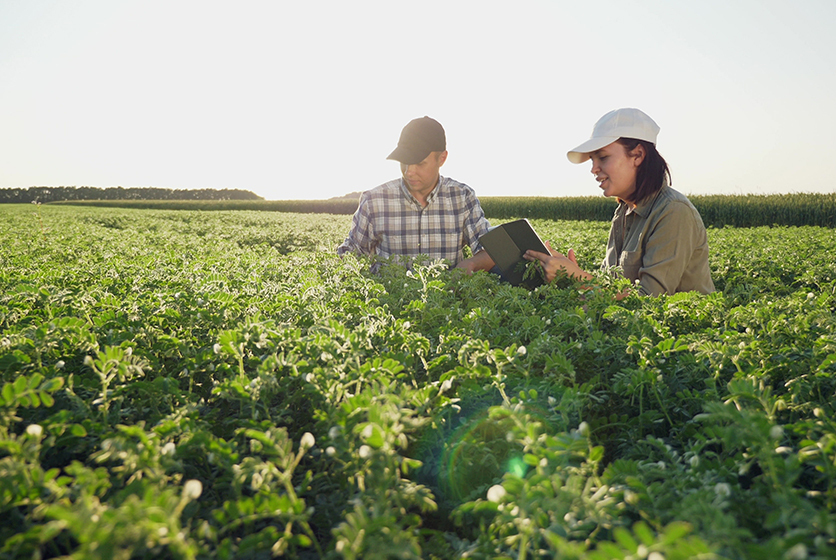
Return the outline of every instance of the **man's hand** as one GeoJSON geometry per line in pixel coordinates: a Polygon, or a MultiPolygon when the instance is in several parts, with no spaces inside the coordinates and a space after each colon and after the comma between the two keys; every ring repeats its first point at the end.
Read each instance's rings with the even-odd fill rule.
{"type": "Polygon", "coordinates": [[[471,274],[477,271],[482,270],[487,271],[492,269],[495,265],[494,261],[491,258],[486,251],[482,250],[477,253],[469,259],[464,259],[457,264],[455,268],[460,268],[464,270],[469,274],[471,274]]]}

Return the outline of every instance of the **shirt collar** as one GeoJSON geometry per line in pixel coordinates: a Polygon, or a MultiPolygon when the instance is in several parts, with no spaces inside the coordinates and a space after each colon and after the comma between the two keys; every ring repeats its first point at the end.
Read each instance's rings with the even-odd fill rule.
{"type": "Polygon", "coordinates": [[[665,182],[660,189],[652,196],[647,198],[641,203],[634,208],[630,208],[629,205],[626,214],[635,213],[644,218],[648,217],[657,199],[664,190],[668,187],[667,182],[665,182]]]}
{"type": "MultiPolygon", "coordinates": [[[[405,180],[401,176],[400,186],[402,194],[410,201],[420,209],[421,205],[409,190],[405,180]]],[[[434,201],[442,187],[444,183],[444,177],[440,175],[438,181],[434,189],[430,193],[427,198],[428,205],[434,201]]]]}

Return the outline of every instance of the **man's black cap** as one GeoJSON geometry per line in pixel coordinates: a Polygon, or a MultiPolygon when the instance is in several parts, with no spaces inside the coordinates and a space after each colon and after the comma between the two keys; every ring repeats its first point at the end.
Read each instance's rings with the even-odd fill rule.
{"type": "Polygon", "coordinates": [[[407,165],[417,164],[424,160],[431,152],[441,152],[446,150],[446,138],[444,130],[440,123],[427,116],[410,121],[402,130],[397,148],[386,159],[395,160],[407,165]]]}

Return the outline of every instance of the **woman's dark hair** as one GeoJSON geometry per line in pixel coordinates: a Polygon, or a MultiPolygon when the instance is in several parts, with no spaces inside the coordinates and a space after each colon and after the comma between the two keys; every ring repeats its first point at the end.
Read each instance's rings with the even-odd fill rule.
{"type": "Polygon", "coordinates": [[[659,153],[654,144],[647,141],[629,138],[620,138],[617,142],[623,146],[628,153],[632,153],[640,143],[644,147],[645,157],[637,172],[635,191],[630,202],[637,205],[657,193],[665,183],[666,175],[668,184],[671,184],[671,175],[667,163],[659,153]]]}

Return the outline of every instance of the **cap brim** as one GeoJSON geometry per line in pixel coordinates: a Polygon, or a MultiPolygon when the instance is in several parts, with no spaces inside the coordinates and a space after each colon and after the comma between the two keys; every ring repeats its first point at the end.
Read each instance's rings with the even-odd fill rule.
{"type": "Polygon", "coordinates": [[[618,137],[596,137],[588,140],[567,153],[567,157],[570,162],[577,164],[582,163],[590,159],[590,153],[594,152],[618,140],[618,137]]]}
{"type": "Polygon", "coordinates": [[[412,165],[420,163],[430,155],[431,151],[421,152],[411,149],[399,146],[385,159],[398,161],[403,164],[408,165],[412,165]]]}

